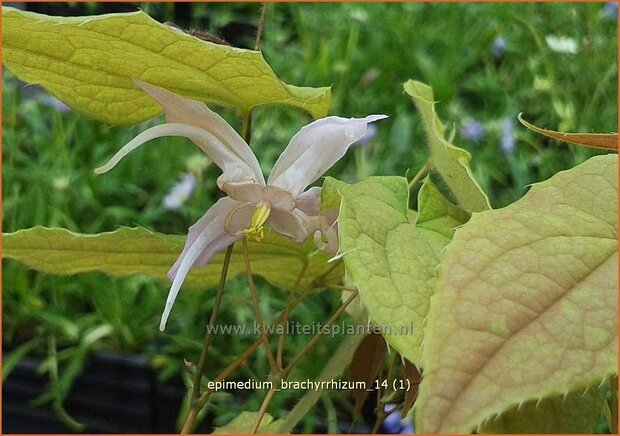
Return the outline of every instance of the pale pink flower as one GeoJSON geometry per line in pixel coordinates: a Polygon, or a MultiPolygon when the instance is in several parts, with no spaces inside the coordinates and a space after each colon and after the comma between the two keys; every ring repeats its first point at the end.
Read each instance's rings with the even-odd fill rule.
{"type": "MultiPolygon", "coordinates": [[[[256,157],[248,145],[226,121],[202,103],[184,98],[164,89],[139,81],[134,82],[161,105],[167,117],[167,123],[149,128],[127,144],[105,165],[95,170],[99,174],[109,171],[125,156],[147,141],[163,136],[180,136],[188,138],[198,145],[223,172],[216,183],[228,196],[220,199],[189,229],[187,241],[180,256],[169,272],[172,283],[159,329],[163,329],[182,284],[191,268],[203,266],[216,254],[244,236],[260,240],[263,234],[263,225],[268,222],[273,230],[297,242],[302,242],[311,235],[321,244],[320,232],[328,230],[328,220],[319,214],[320,188],[304,189],[318,179],[345,154],[349,146],[366,134],[369,123],[387,117],[383,115],[373,115],[359,119],[347,119],[333,116],[318,120],[302,128],[292,139],[275,164],[266,182],[256,157]]],[[[333,245],[333,238],[326,234],[327,243],[333,245]]]]}

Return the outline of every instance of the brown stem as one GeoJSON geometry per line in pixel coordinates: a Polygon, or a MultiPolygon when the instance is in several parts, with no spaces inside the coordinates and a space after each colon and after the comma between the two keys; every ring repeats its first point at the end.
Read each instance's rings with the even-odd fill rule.
{"type": "Polygon", "coordinates": [[[266,14],[267,2],[262,2],[261,12],[260,15],[257,32],[256,37],[254,50],[258,51],[260,46],[260,42],[262,37],[264,26],[266,14]]]}
{"type": "MultiPolygon", "coordinates": [[[[282,358],[285,336],[285,331],[284,328],[280,334],[276,355],[277,367],[280,372],[283,368],[282,358]]],[[[296,280],[293,290],[289,296],[289,303],[292,299],[294,294],[299,287],[300,282],[308,266],[308,262],[304,260],[304,264],[296,280]]],[[[284,323],[286,324],[290,315],[289,304],[286,305],[284,312],[284,323]]]]}
{"type": "Polygon", "coordinates": [[[213,338],[211,331],[217,320],[222,299],[222,297],[234,244],[231,244],[226,251],[224,259],[219,283],[208,327],[204,338],[202,350],[194,379],[194,384],[192,392],[192,400],[194,401],[200,397],[200,389],[202,377],[206,368],[207,357],[209,348],[213,338]]]}
{"type": "Polygon", "coordinates": [[[190,410],[182,429],[187,433],[191,432],[195,425],[195,421],[199,413],[201,408],[196,401],[200,396],[200,391],[201,383],[206,367],[208,353],[213,337],[211,333],[212,329],[216,322],[221,304],[222,297],[234,243],[227,248],[224,259],[217,291],[210,319],[205,335],[199,360],[193,380],[193,385],[192,389],[190,410]]]}
{"type": "Polygon", "coordinates": [[[349,297],[329,319],[322,327],[320,332],[311,339],[304,347],[293,359],[289,365],[282,371],[282,379],[286,379],[290,372],[310,349],[312,349],[318,340],[324,335],[327,330],[342,314],[346,309],[347,306],[358,296],[358,292],[356,291],[349,297]]]}
{"type": "Polygon", "coordinates": [[[263,401],[259,410],[256,418],[251,429],[250,434],[256,434],[263,418],[272,399],[276,391],[276,387],[272,387],[267,394],[263,401]]]}
{"type": "MultiPolygon", "coordinates": [[[[266,331],[264,322],[258,303],[257,293],[254,282],[249,259],[249,254],[247,244],[247,238],[243,237],[242,241],[247,280],[252,300],[253,307],[261,333],[265,333],[266,331]]],[[[277,372],[277,365],[270,346],[269,340],[266,334],[262,334],[261,336],[270,365],[272,372],[277,372]]]]}
{"type": "MultiPolygon", "coordinates": [[[[258,338],[219,374],[212,382],[216,383],[225,379],[231,374],[263,343],[263,336],[267,335],[264,331],[259,338],[258,338]]],[[[294,309],[312,290],[314,288],[307,287],[301,295],[290,304],[289,312],[294,309]]],[[[201,396],[197,402],[201,405],[205,403],[210,395],[213,393],[213,389],[207,389],[201,396]]],[[[281,324],[284,319],[284,314],[283,312],[272,325],[274,327],[281,324]]]]}

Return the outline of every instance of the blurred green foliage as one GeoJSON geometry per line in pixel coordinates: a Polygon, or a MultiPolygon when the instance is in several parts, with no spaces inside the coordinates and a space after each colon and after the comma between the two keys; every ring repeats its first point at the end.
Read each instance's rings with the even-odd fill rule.
{"type": "MultiPolygon", "coordinates": [[[[523,110],[526,119],[542,127],[567,131],[596,132],[617,131],[617,21],[604,14],[604,3],[435,4],[415,3],[269,3],[261,49],[277,75],[285,82],[302,86],[333,86],[332,114],[347,117],[379,113],[389,114],[369,143],[354,148],[328,175],[350,182],[372,175],[413,175],[426,161],[425,137],[418,114],[401,85],[410,78],[432,85],[441,118],[455,128],[454,144],[468,149],[473,155],[471,166],[494,207],[501,207],[523,196],[526,185],[578,164],[597,152],[548,141],[517,125],[516,115],[523,110]],[[580,50],[575,54],[553,52],[544,41],[549,34],[574,38],[580,50]],[[507,119],[514,121],[515,148],[510,154],[500,147],[507,119]],[[462,127],[474,119],[485,131],[481,139],[468,139],[462,127]],[[505,51],[498,57],[491,48],[498,37],[505,41],[505,51]]],[[[215,185],[218,169],[200,164],[201,151],[182,138],[165,139],[147,145],[105,176],[95,176],[92,171],[137,133],[162,120],[153,120],[132,128],[103,125],[46,104],[45,94],[22,87],[6,71],[3,75],[2,113],[3,117],[3,232],[9,232],[38,225],[59,226],[85,233],[108,231],[120,226],[140,225],[161,232],[181,234],[221,195],[215,185]],[[199,179],[195,192],[179,210],[166,210],[161,203],[168,190],[189,170],[199,179]]],[[[184,359],[197,361],[214,292],[182,292],[165,335],[156,330],[168,286],[139,276],[120,280],[93,273],[64,278],[36,274],[11,261],[3,261],[3,346],[12,349],[35,338],[53,338],[58,347],[61,374],[75,375],[84,357],[82,344],[88,331],[107,324],[111,331],[88,343],[88,350],[107,349],[147,354],[164,379],[181,372],[184,359]]],[[[126,3],[122,10],[134,10],[138,6],[161,21],[176,21],[181,27],[205,30],[243,47],[253,48],[260,4],[218,4],[126,3]]],[[[304,113],[288,108],[265,107],[255,111],[252,145],[267,172],[295,132],[310,120],[304,113]]],[[[235,280],[226,288],[220,321],[252,325],[254,319],[244,279],[235,280]]],[[[325,320],[341,300],[335,291],[312,295],[293,314],[292,320],[307,324],[325,320]]],[[[216,337],[207,374],[211,378],[250,343],[248,337],[216,337]]],[[[219,396],[211,407],[219,426],[236,415],[241,400],[247,400],[244,410],[257,410],[264,393],[258,392],[245,399],[219,396]]],[[[268,323],[284,308],[289,294],[259,281],[261,308],[268,323]]],[[[333,348],[335,341],[324,337],[296,373],[312,379],[333,348]]],[[[51,12],[67,15],[96,14],[111,11],[104,3],[72,3],[51,12]]],[[[261,351],[237,376],[265,379],[269,368],[261,351]]],[[[276,417],[294,404],[295,393],[280,393],[269,412],[276,417]]],[[[50,352],[45,339],[27,346],[22,354],[50,352]]],[[[308,337],[290,337],[285,344],[289,352],[299,351],[308,337]]],[[[235,128],[241,125],[234,112],[221,111],[235,128]]],[[[313,429],[317,416],[308,416],[302,431],[313,429]]]]}

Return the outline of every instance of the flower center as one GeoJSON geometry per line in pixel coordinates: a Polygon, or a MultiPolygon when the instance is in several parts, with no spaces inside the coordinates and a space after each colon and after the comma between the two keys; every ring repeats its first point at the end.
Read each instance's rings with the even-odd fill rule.
{"type": "Polygon", "coordinates": [[[243,231],[247,238],[256,241],[260,242],[264,236],[263,227],[269,216],[271,212],[271,207],[269,203],[265,201],[259,201],[256,205],[256,207],[252,215],[251,226],[243,231]]]}

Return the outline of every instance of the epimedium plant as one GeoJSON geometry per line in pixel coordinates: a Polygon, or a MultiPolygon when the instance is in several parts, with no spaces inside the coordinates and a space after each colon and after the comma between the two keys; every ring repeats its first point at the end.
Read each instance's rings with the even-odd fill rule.
{"type": "MultiPolygon", "coordinates": [[[[204,382],[225,380],[259,348],[263,346],[274,384],[257,412],[244,412],[217,432],[289,433],[318,399],[320,392],[309,392],[287,415],[275,420],[266,412],[279,386],[321,336],[316,334],[302,351],[284,361],[284,335],[278,336],[276,352],[260,311],[253,275],[259,275],[275,286],[293,291],[290,302],[273,325],[283,325],[297,305],[314,291],[329,288],[343,291],[343,304],[324,324],[330,326],[347,310],[359,322],[392,327],[381,332],[386,343],[406,362],[404,374],[422,373],[418,397],[382,387],[379,416],[386,416],[382,405],[396,398],[404,415],[413,407],[416,431],[426,433],[590,432],[603,415],[614,433],[617,428],[617,154],[600,155],[533,186],[523,198],[502,209],[493,210],[469,167],[470,153],[452,144],[446,125],[437,116],[431,87],[411,79],[403,87],[418,109],[427,133],[429,159],[411,180],[395,176],[370,177],[354,184],[327,177],[321,186],[303,190],[322,176],[381,114],[359,119],[329,117],[330,88],[301,88],[280,82],[258,50],[245,50],[204,41],[156,21],[142,12],[71,18],[45,16],[3,7],[3,64],[21,80],[39,84],[83,115],[109,124],[131,124],[151,118],[163,110],[169,123],[148,129],[125,146],[100,172],[110,170],[121,158],[149,139],[173,135],[188,137],[224,171],[216,183],[226,194],[190,229],[188,237],[161,234],[137,227],[94,235],[79,234],[60,228],[37,227],[3,235],[3,255],[46,273],[69,274],[97,270],[116,277],[141,274],[174,281],[162,319],[162,330],[182,282],[189,287],[218,287],[209,324],[215,324],[228,279],[246,272],[255,316],[263,333],[211,381],[204,376],[212,337],[208,329],[199,361],[189,367],[192,380],[189,411],[182,432],[192,432],[214,390],[204,382]],[[252,109],[273,104],[297,107],[320,119],[303,128],[285,149],[266,182],[251,148],[252,109]],[[239,134],[203,103],[236,108],[244,121],[239,134]],[[420,185],[417,211],[408,209],[410,191],[420,185]],[[402,334],[399,328],[411,324],[411,334],[402,334]]],[[[355,348],[369,346],[364,334],[348,334],[316,380],[323,383],[339,377],[354,357],[355,348]]],[[[618,136],[567,135],[528,126],[541,133],[588,146],[614,150],[618,136]]],[[[378,360],[366,368],[374,377],[384,365],[378,360]]],[[[390,369],[387,379],[397,378],[390,369]]]]}

